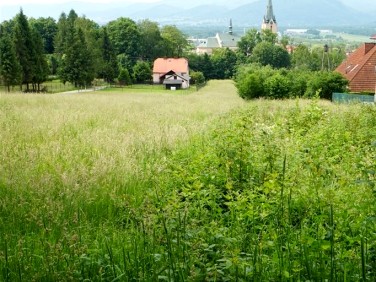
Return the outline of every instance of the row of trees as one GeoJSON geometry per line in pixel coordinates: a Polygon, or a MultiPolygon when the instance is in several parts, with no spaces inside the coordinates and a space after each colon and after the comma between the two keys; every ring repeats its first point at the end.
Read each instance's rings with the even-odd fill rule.
{"type": "Polygon", "coordinates": [[[229,49],[216,49],[212,55],[198,55],[194,53],[188,43],[184,34],[174,26],[165,26],[160,28],[157,23],[147,20],[141,21],[137,23],[128,18],[120,18],[102,26],[84,17],[79,17],[73,9],[68,14],[62,13],[57,22],[51,18],[27,19],[22,10],[13,20],[0,24],[0,75],[4,83],[9,87],[13,85],[26,85],[26,91],[40,91],[40,85],[47,79],[48,75],[57,75],[64,82],[70,82],[77,87],[85,87],[91,84],[94,78],[100,78],[108,82],[118,81],[123,84],[148,81],[151,77],[151,67],[154,60],[159,57],[187,57],[196,81],[201,81],[205,79],[227,79],[235,77],[238,69],[245,65],[254,64],[280,69],[312,71],[331,70],[337,66],[345,58],[344,48],[332,48],[326,51],[323,46],[315,47],[310,49],[305,45],[298,46],[291,55],[286,48],[289,42],[288,38],[282,38],[278,43],[277,36],[268,30],[260,32],[255,29],[250,30],[240,39],[237,52],[229,49]]]}
{"type": "Polygon", "coordinates": [[[11,32],[5,28],[7,26],[0,26],[0,74],[4,83],[8,88],[9,91],[10,86],[20,84],[22,89],[22,85],[26,85],[26,91],[40,91],[40,86],[47,78],[49,72],[47,62],[45,57],[42,38],[36,29],[32,28],[23,12],[21,11],[12,22],[12,27],[11,32]]]}
{"type": "Polygon", "coordinates": [[[51,18],[27,19],[22,10],[15,18],[0,25],[0,44],[2,57],[0,61],[0,75],[4,83],[9,87],[13,85],[26,85],[26,91],[30,91],[29,85],[33,85],[32,91],[38,91],[41,83],[46,80],[48,75],[58,75],[63,82],[70,82],[78,87],[84,87],[90,84],[94,78],[101,78],[108,82],[114,82],[122,73],[122,78],[128,74],[130,78],[127,83],[149,80],[151,76],[151,64],[157,57],[177,57],[182,56],[188,45],[185,35],[174,26],[169,25],[160,28],[157,23],[147,20],[137,23],[128,18],[120,18],[102,26],[84,17],[79,17],[73,9],[68,14],[62,13],[57,22],[51,18]]]}

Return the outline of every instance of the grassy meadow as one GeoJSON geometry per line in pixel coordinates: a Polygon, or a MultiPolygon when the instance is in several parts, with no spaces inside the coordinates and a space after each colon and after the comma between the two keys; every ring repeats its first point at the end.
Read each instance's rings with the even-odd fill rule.
{"type": "Polygon", "coordinates": [[[265,101],[261,100],[246,102],[239,98],[232,81],[212,81],[198,92],[188,93],[107,90],[87,93],[44,95],[0,94],[0,280],[7,281],[376,281],[376,107],[362,104],[338,105],[316,100],[265,101]]]}

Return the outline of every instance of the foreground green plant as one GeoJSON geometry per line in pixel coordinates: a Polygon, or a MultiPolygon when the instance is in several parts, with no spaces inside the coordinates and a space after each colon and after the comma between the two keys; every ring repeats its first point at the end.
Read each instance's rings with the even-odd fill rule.
{"type": "Polygon", "coordinates": [[[170,190],[170,197],[158,197],[159,212],[172,219],[177,212],[185,212],[190,222],[186,228],[188,234],[195,234],[188,239],[189,253],[195,254],[194,271],[203,280],[242,281],[317,281],[321,280],[336,281],[371,281],[375,279],[375,180],[376,132],[373,127],[376,116],[375,107],[366,106],[340,107],[320,104],[314,101],[309,104],[297,101],[298,104],[262,101],[251,104],[250,108],[242,112],[237,112],[223,120],[218,128],[204,142],[198,141],[196,146],[180,151],[174,156],[165,180],[162,194],[170,190]]]}
{"type": "Polygon", "coordinates": [[[228,113],[229,109],[243,105],[234,88],[223,82],[217,85],[232,94],[226,95],[212,84],[194,95],[119,94],[106,92],[73,96],[8,96],[0,101],[1,150],[0,175],[0,257],[1,279],[5,281],[225,281],[315,281],[320,280],[375,281],[375,201],[376,113],[374,107],[358,105],[340,106],[314,101],[252,101],[247,107],[228,113]]]}

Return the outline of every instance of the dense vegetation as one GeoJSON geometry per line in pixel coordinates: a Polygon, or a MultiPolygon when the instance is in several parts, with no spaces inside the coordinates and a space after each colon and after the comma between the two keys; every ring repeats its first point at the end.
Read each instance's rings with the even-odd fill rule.
{"type": "Polygon", "coordinates": [[[319,97],[325,99],[331,100],[333,92],[347,92],[348,81],[340,74],[335,72],[300,70],[274,69],[269,66],[264,67],[257,64],[243,66],[239,68],[235,79],[239,95],[246,99],[266,98],[271,99],[282,99],[299,97],[312,98],[319,97]]]}
{"type": "Polygon", "coordinates": [[[1,279],[6,281],[225,281],[374,281],[376,270],[375,241],[376,107],[364,105],[334,105],[327,102],[298,100],[278,101],[257,100],[246,103],[236,95],[236,90],[230,81],[214,81],[197,93],[189,95],[169,95],[164,93],[100,92],[94,94],[55,96],[2,95],[0,102],[0,160],[0,259],[1,279]]]}
{"type": "Polygon", "coordinates": [[[312,71],[333,70],[345,58],[345,48],[341,46],[332,47],[326,53],[323,46],[313,46],[309,48],[304,45],[298,46],[291,55],[288,51],[289,38],[285,37],[278,39],[276,35],[267,30],[259,32],[255,29],[248,30],[239,43],[237,51],[226,49],[216,49],[212,55],[197,55],[194,51],[196,46],[190,45],[186,37],[177,27],[168,25],[160,27],[157,23],[147,20],[136,22],[128,18],[119,18],[102,26],[84,17],[79,17],[72,9],[68,14],[62,13],[58,21],[50,18],[27,19],[22,10],[12,20],[1,23],[0,28],[0,79],[8,91],[14,86],[19,85],[21,91],[32,92],[48,91],[43,83],[50,78],[58,78],[64,83],[68,82],[79,88],[88,87],[97,79],[112,83],[126,84],[150,82],[152,65],[157,57],[188,57],[190,70],[194,73],[193,82],[214,79],[229,79],[234,77],[239,67],[255,63],[280,69],[312,71]]]}

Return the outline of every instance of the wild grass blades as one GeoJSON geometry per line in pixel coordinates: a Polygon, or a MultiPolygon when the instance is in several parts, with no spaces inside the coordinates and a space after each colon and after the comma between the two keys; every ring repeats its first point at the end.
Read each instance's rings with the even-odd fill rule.
{"type": "Polygon", "coordinates": [[[189,95],[174,95],[162,93],[117,93],[103,91],[90,94],[45,96],[41,95],[7,95],[0,99],[1,157],[0,168],[0,266],[4,280],[59,281],[93,280],[100,281],[164,281],[308,281],[341,280],[356,281],[375,278],[375,198],[373,178],[376,131],[376,109],[359,105],[334,105],[320,101],[253,101],[246,104],[237,98],[232,84],[228,82],[213,82],[197,93],[189,95]]]}
{"type": "Polygon", "coordinates": [[[110,277],[114,279],[126,273],[134,277],[143,272],[144,277],[156,277],[148,273],[149,266],[158,267],[161,263],[147,259],[149,253],[163,253],[148,236],[152,222],[147,222],[143,236],[138,236],[139,224],[143,221],[142,209],[145,202],[145,191],[151,188],[154,176],[159,174],[163,168],[166,156],[181,142],[187,142],[191,137],[204,131],[216,117],[245,104],[236,94],[234,86],[226,82],[218,82],[192,95],[174,95],[170,92],[152,93],[142,93],[96,92],[92,94],[52,95],[1,95],[0,104],[1,150],[0,161],[0,206],[2,239],[9,238],[6,260],[1,259],[0,265],[10,280],[17,280],[16,273],[22,273],[22,278],[31,280],[46,279],[56,280],[83,277],[110,277]],[[119,252],[114,249],[124,249],[128,258],[127,268],[117,270],[119,252]],[[16,268],[18,257],[23,264],[16,268]],[[137,240],[129,245],[130,236],[137,240]],[[139,245],[149,249],[141,251],[139,245]],[[97,244],[104,239],[106,244],[97,244]],[[218,91],[221,87],[229,91],[218,91]]]}

